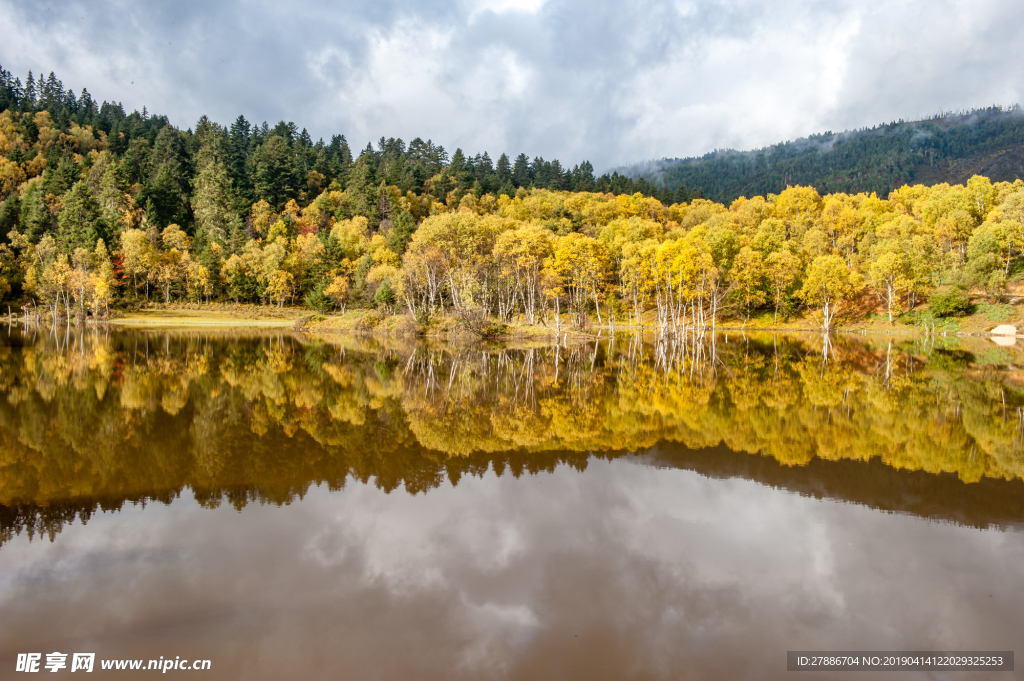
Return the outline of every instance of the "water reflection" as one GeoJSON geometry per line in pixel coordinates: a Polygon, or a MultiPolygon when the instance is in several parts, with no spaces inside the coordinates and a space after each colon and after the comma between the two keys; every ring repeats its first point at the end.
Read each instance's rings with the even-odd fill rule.
{"type": "Polygon", "coordinates": [[[216,678],[263,679],[590,679],[782,678],[787,649],[1013,649],[1022,627],[1024,558],[1020,359],[1012,347],[876,342],[783,337],[679,338],[655,346],[629,336],[579,346],[455,347],[427,343],[321,342],[285,334],[127,333],[81,332],[39,337],[14,330],[0,350],[0,622],[0,671],[5,679],[18,652],[95,651],[100,659],[211,658],[216,678]]]}
{"type": "MultiPolygon", "coordinates": [[[[703,679],[784,678],[786,649],[1011,649],[1020,638],[1024,597],[1016,586],[1024,576],[1024,534],[971,529],[786,493],[737,478],[712,480],[688,471],[665,470],[621,459],[592,461],[584,473],[563,464],[550,473],[518,479],[490,472],[417,495],[353,481],[337,492],[316,486],[292,504],[205,509],[192,501],[188,490],[170,504],[132,507],[66,528],[54,544],[16,538],[0,549],[0,614],[9,625],[0,634],[0,661],[12,664],[16,651],[95,650],[101,658],[149,658],[177,655],[214,660],[214,678],[247,679],[703,679]]],[[[959,672],[957,678],[985,678],[959,672]]]]}
{"type": "Polygon", "coordinates": [[[1024,462],[1023,393],[1012,348],[981,346],[973,350],[912,341],[871,345],[840,336],[823,345],[820,337],[675,338],[652,345],[633,335],[575,346],[482,347],[349,340],[331,344],[280,333],[251,335],[83,331],[39,336],[15,328],[0,349],[0,543],[23,531],[52,536],[65,524],[132,501],[170,501],[187,488],[204,507],[227,503],[239,509],[252,500],[282,504],[303,496],[313,484],[339,490],[352,478],[389,490],[423,491],[489,471],[517,477],[567,464],[583,471],[593,459],[641,455],[643,460],[717,475],[722,466],[745,469],[738,475],[796,491],[979,526],[1020,524],[1024,462]]]}

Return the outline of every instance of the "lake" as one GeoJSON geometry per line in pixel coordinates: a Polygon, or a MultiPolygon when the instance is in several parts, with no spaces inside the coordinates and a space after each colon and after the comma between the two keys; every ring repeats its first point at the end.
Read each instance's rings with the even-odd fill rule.
{"type": "MultiPolygon", "coordinates": [[[[734,679],[786,677],[787,650],[1013,650],[1024,632],[1024,375],[1024,351],[979,340],[837,337],[824,353],[820,337],[736,335],[658,343],[627,335],[569,347],[308,338],[285,332],[36,330],[0,330],[0,678],[15,678],[18,654],[93,652],[99,676],[151,677],[153,672],[103,671],[100,660],[211,660],[206,679],[734,679]]],[[[955,672],[956,679],[1013,677],[1005,672],[955,672]]],[[[845,678],[844,674],[807,672],[797,678],[845,678]]],[[[942,678],[941,674],[905,672],[900,679],[942,678]]]]}

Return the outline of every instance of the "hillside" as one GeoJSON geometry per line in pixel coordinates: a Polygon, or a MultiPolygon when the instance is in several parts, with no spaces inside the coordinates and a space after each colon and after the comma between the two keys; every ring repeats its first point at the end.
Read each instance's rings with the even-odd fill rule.
{"type": "Polygon", "coordinates": [[[814,186],[821,194],[873,192],[886,197],[893,189],[908,184],[963,183],[973,175],[984,175],[994,181],[1012,181],[1024,176],[1024,113],[1018,105],[1005,109],[998,107],[916,121],[885,124],[868,129],[838,133],[829,132],[752,151],[719,150],[698,158],[663,159],[619,170],[632,178],[645,178],[672,190],[684,186],[710,199],[727,203],[739,197],[776,194],[793,185],[814,186]]]}
{"type": "Polygon", "coordinates": [[[913,323],[980,313],[979,331],[999,322],[1024,323],[1018,304],[1024,279],[1024,181],[998,182],[1020,168],[1021,111],[1001,109],[805,140],[747,154],[736,152],[662,168],[665,177],[691,172],[714,195],[751,193],[749,200],[714,202],[668,188],[651,196],[635,190],[651,183],[617,176],[595,178],[588,162],[565,173],[560,163],[535,159],[449,154],[431,141],[384,139],[355,156],[342,135],[318,143],[292,123],[253,125],[241,116],[228,127],[201,116],[194,129],[180,130],[162,118],[66,91],[55,75],[21,84],[0,68],[0,300],[38,320],[108,319],[112,308],[136,309],[149,303],[303,305],[320,314],[364,310],[355,329],[362,332],[403,314],[403,328],[441,328],[499,336],[507,324],[521,324],[546,335],[604,324],[657,325],[661,332],[713,328],[726,316],[761,326],[792,322],[832,329],[840,312],[850,321],[881,313],[885,323],[913,323]],[[979,172],[997,177],[972,176],[963,184],[888,188],[933,174],[932,180],[979,172]],[[849,193],[864,187],[882,194],[849,193]]]}

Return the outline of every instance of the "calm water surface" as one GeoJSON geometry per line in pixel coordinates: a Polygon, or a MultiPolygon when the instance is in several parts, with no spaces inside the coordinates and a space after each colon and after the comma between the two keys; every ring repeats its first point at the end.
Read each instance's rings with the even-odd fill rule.
{"type": "MultiPolygon", "coordinates": [[[[991,345],[838,342],[826,359],[814,338],[721,338],[715,343],[651,345],[627,337],[578,347],[459,347],[346,340],[333,345],[285,335],[122,333],[35,334],[15,329],[0,342],[0,676],[13,679],[18,652],[95,652],[99,659],[207,658],[213,664],[205,679],[751,679],[784,677],[787,649],[1018,649],[1024,630],[1024,375],[1019,350],[991,345]]],[[[901,674],[897,678],[1014,678],[1013,673],[901,674]]],[[[97,672],[102,677],[132,678],[132,672],[97,672]]]]}

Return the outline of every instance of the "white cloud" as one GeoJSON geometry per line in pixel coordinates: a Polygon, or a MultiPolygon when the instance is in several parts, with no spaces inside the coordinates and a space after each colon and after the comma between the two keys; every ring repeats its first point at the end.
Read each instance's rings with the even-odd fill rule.
{"type": "Polygon", "coordinates": [[[531,13],[531,14],[539,12],[546,5],[547,0],[479,0],[473,4],[474,6],[470,17],[474,17],[482,11],[488,11],[499,13],[514,11],[519,12],[531,13]]]}
{"type": "Polygon", "coordinates": [[[1024,83],[1024,46],[1015,29],[1024,19],[1024,5],[1010,0],[875,2],[787,0],[767,6],[750,0],[622,2],[565,0],[363,0],[342,4],[310,0],[283,5],[243,0],[213,3],[190,0],[130,4],[115,0],[53,4],[24,0],[0,0],[0,24],[10,27],[0,48],[0,64],[18,74],[42,68],[56,71],[68,86],[88,88],[97,97],[165,113],[178,125],[189,126],[204,113],[226,123],[240,113],[255,121],[293,120],[317,137],[343,132],[356,147],[383,136],[431,138],[451,149],[556,157],[570,165],[589,158],[600,168],[647,158],[701,154],[717,147],[750,148],[826,130],[841,130],[955,109],[1019,101],[1024,83]]]}

